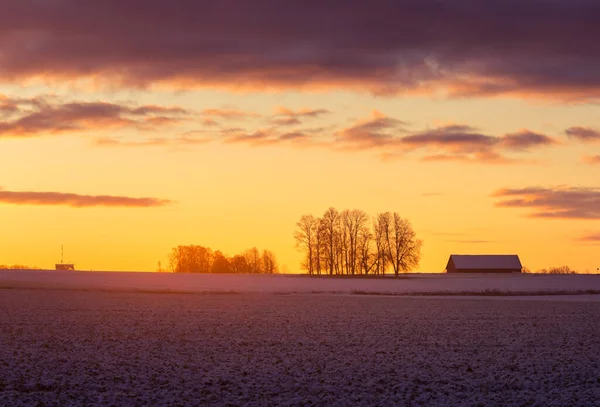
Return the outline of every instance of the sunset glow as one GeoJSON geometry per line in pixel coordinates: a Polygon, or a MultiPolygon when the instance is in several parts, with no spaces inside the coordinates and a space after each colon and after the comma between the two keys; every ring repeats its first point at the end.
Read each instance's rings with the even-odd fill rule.
{"type": "Polygon", "coordinates": [[[41,3],[24,0],[3,7],[0,22],[0,264],[25,264],[50,269],[60,258],[61,245],[65,246],[65,260],[84,270],[152,271],[168,262],[169,251],[175,246],[193,244],[215,247],[231,255],[255,246],[273,251],[283,272],[299,273],[301,256],[294,246],[294,225],[303,214],[320,215],[330,207],[365,210],[370,216],[392,210],[410,221],[423,245],[419,272],[441,272],[450,254],[516,253],[528,269],[567,265],[580,272],[595,272],[600,265],[600,86],[598,8],[594,2],[525,2],[515,14],[510,1],[468,2],[468,6],[380,1],[366,2],[259,1],[183,2],[180,8],[167,1],[111,2],[61,0],[41,3]]]}

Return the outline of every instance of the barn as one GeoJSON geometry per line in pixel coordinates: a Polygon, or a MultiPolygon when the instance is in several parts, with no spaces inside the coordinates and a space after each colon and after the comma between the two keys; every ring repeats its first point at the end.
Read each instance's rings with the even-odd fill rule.
{"type": "Polygon", "coordinates": [[[446,268],[446,273],[518,273],[522,272],[522,265],[518,255],[460,255],[452,254],[449,259],[446,268]]]}

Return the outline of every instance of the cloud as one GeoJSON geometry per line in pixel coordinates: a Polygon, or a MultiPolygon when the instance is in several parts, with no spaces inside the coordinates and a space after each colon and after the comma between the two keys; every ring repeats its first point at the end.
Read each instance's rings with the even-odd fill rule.
{"type": "Polygon", "coordinates": [[[176,7],[164,0],[146,0],[141,10],[138,1],[21,0],[4,6],[0,18],[0,81],[17,83],[34,78],[50,81],[75,81],[85,79],[117,86],[141,87],[157,85],[185,88],[192,86],[237,89],[307,89],[336,88],[387,94],[401,92],[447,93],[453,95],[530,95],[572,99],[594,99],[600,95],[600,51],[595,39],[600,37],[600,8],[595,0],[528,0],[404,1],[374,0],[370,2],[314,1],[229,0],[217,2],[180,1],[176,7]]]}
{"type": "Polygon", "coordinates": [[[587,127],[574,126],[569,128],[564,132],[571,138],[573,138],[583,142],[600,142],[600,131],[587,127]]]}
{"type": "Polygon", "coordinates": [[[331,126],[327,127],[305,127],[300,125],[288,130],[289,125],[296,122],[297,117],[316,117],[330,112],[325,110],[307,110],[296,112],[280,109],[278,114],[291,121],[258,129],[246,129],[242,127],[221,127],[212,132],[215,139],[230,144],[249,144],[253,146],[277,145],[294,143],[295,146],[328,148],[337,151],[372,151],[385,160],[395,160],[415,153],[422,161],[453,161],[473,163],[501,164],[530,163],[534,161],[512,157],[506,154],[513,152],[529,152],[538,148],[559,144],[554,138],[527,130],[500,136],[487,135],[468,125],[455,124],[422,131],[410,129],[409,123],[383,114],[374,110],[369,117],[357,120],[352,124],[346,127],[331,126]]]}
{"type": "Polygon", "coordinates": [[[185,146],[205,144],[211,142],[213,139],[206,137],[197,137],[187,134],[169,138],[165,137],[153,137],[142,139],[135,139],[112,137],[105,136],[96,138],[94,141],[95,145],[103,147],[144,147],[167,146],[185,146]]]}
{"type": "Polygon", "coordinates": [[[120,196],[99,195],[95,196],[91,195],[82,195],[70,193],[52,192],[31,192],[9,191],[0,189],[0,203],[21,205],[60,206],[67,206],[80,208],[85,207],[135,207],[139,208],[150,207],[158,207],[170,204],[173,201],[155,198],[136,198],[120,196]]]}
{"type": "Polygon", "coordinates": [[[279,132],[272,129],[260,129],[254,132],[236,131],[226,133],[222,139],[225,144],[248,144],[252,146],[258,146],[282,144],[287,144],[291,143],[296,144],[309,143],[315,145],[316,143],[311,140],[311,136],[301,131],[293,132],[279,132]]]}
{"type": "Polygon", "coordinates": [[[422,157],[422,161],[452,161],[476,163],[499,164],[525,163],[525,160],[509,157],[504,154],[509,151],[529,151],[536,148],[558,144],[556,140],[548,136],[526,130],[501,136],[487,135],[468,125],[455,124],[420,132],[416,132],[401,138],[399,141],[401,146],[411,150],[423,150],[427,153],[422,157]]]}
{"type": "Polygon", "coordinates": [[[600,233],[595,233],[593,234],[589,234],[582,236],[576,240],[583,242],[600,243],[600,233]]]}
{"type": "Polygon", "coordinates": [[[600,164],[600,155],[595,155],[591,156],[585,156],[582,158],[583,162],[594,165],[599,164],[600,164]]]}
{"type": "Polygon", "coordinates": [[[271,118],[270,122],[275,125],[284,126],[288,126],[299,125],[303,123],[303,119],[314,118],[331,113],[329,110],[323,109],[301,109],[297,111],[294,111],[284,107],[279,107],[275,109],[275,115],[271,118]]]}
{"type": "Polygon", "coordinates": [[[359,121],[355,124],[336,132],[334,144],[337,148],[347,150],[357,150],[389,148],[400,145],[401,141],[400,133],[404,133],[404,127],[406,123],[400,120],[385,116],[379,112],[374,111],[371,118],[359,121]]]}
{"type": "Polygon", "coordinates": [[[504,147],[511,150],[526,150],[532,148],[532,147],[547,146],[558,144],[558,141],[550,137],[543,134],[533,132],[526,130],[519,131],[521,132],[509,134],[503,136],[500,141],[503,146],[504,147]]]}
{"type": "Polygon", "coordinates": [[[450,240],[449,242],[465,244],[481,244],[494,243],[494,241],[484,240],[450,240]]]}
{"type": "Polygon", "coordinates": [[[530,188],[504,189],[496,191],[492,196],[501,199],[495,205],[499,207],[520,208],[527,208],[531,210],[528,216],[539,218],[572,219],[600,219],[600,189],[596,188],[560,187],[549,188],[535,187],[528,187],[530,188]]]}
{"type": "Polygon", "coordinates": [[[28,137],[103,129],[110,129],[124,127],[132,127],[142,130],[154,129],[179,123],[187,119],[188,111],[179,107],[164,107],[151,105],[137,106],[104,102],[62,102],[47,98],[15,99],[4,97],[0,102],[5,106],[11,106],[3,110],[10,112],[0,119],[0,138],[7,137],[28,137]]]}
{"type": "Polygon", "coordinates": [[[231,120],[246,120],[252,118],[260,117],[260,115],[258,114],[237,109],[220,109],[212,108],[203,110],[202,113],[206,118],[217,117],[224,119],[231,120]]]}
{"type": "Polygon", "coordinates": [[[410,148],[435,148],[454,153],[472,153],[487,150],[498,143],[498,138],[482,134],[475,131],[472,127],[464,125],[451,125],[445,126],[432,130],[421,132],[411,135],[402,138],[402,144],[410,148]]]}

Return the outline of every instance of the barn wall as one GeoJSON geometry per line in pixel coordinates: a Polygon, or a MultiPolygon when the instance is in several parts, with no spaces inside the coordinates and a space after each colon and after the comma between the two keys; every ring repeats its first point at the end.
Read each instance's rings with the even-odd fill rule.
{"type": "Polygon", "coordinates": [[[447,272],[450,273],[519,273],[522,271],[519,269],[462,269],[448,268],[447,272]]]}

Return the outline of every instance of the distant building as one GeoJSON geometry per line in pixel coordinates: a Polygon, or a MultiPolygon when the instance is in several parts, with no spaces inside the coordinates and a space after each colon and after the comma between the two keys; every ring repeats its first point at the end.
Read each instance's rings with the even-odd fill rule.
{"type": "Polygon", "coordinates": [[[74,271],[75,269],[74,264],[70,263],[64,263],[64,246],[61,246],[61,262],[56,264],[55,265],[55,270],[58,271],[74,271]]]}
{"type": "Polygon", "coordinates": [[[451,255],[448,261],[446,268],[446,273],[521,273],[523,268],[518,255],[451,255]]]}

